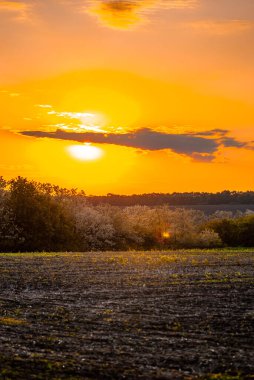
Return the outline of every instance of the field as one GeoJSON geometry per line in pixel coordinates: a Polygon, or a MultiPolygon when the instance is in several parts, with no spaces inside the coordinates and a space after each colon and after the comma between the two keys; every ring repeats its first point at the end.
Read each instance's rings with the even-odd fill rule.
{"type": "Polygon", "coordinates": [[[254,379],[253,345],[254,315],[253,272],[254,250],[195,251],[162,252],[94,253],[0,254],[0,379],[138,379],[254,379]]]}

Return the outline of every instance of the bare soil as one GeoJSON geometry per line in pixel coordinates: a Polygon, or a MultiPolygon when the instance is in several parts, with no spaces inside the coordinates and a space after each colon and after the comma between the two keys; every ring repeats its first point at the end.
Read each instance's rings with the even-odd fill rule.
{"type": "Polygon", "coordinates": [[[254,250],[209,251],[101,253],[0,254],[0,379],[26,380],[31,379],[158,379],[254,379],[254,365],[253,332],[254,328],[253,273],[254,250]]]}

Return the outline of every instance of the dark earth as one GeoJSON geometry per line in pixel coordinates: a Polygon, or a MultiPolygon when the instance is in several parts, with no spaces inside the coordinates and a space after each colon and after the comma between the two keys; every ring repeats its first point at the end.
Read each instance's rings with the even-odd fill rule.
{"type": "Polygon", "coordinates": [[[254,379],[254,357],[253,332],[254,328],[253,273],[254,250],[196,250],[198,251],[103,253],[0,254],[0,379],[26,380],[31,379],[197,379],[254,379]]]}

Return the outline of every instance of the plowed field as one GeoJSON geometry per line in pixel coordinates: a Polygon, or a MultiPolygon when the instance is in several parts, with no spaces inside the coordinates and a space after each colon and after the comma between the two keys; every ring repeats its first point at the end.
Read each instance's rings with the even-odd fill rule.
{"type": "Polygon", "coordinates": [[[254,352],[253,348],[254,312],[254,284],[253,272],[254,250],[223,250],[219,251],[204,251],[101,253],[0,254],[0,379],[26,380],[31,379],[216,379],[254,379],[254,352]]]}

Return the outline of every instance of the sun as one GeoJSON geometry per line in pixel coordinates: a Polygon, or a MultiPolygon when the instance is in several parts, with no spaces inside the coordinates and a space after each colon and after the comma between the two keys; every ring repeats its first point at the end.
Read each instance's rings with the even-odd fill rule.
{"type": "Polygon", "coordinates": [[[93,146],[88,143],[84,143],[86,144],[78,145],[72,145],[67,148],[68,153],[74,158],[81,161],[93,161],[98,159],[102,157],[103,156],[103,152],[100,148],[93,146]]]}

